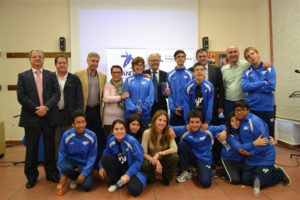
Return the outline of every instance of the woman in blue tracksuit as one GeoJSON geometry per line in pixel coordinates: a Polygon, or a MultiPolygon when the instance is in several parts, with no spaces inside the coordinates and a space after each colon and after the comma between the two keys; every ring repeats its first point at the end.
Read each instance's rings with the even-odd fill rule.
{"type": "Polygon", "coordinates": [[[266,137],[264,138],[258,137],[254,142],[250,142],[246,144],[241,144],[241,140],[240,136],[239,131],[240,122],[235,118],[235,113],[231,112],[228,116],[226,121],[227,135],[226,141],[222,142],[223,146],[221,153],[221,165],[222,163],[221,175],[225,177],[226,180],[233,184],[240,184],[241,182],[243,168],[245,159],[244,155],[245,151],[250,151],[255,146],[264,146],[268,144],[268,141],[266,137]]]}
{"type": "Polygon", "coordinates": [[[134,72],[134,75],[127,78],[124,85],[123,90],[129,93],[129,98],[125,98],[125,116],[126,120],[131,114],[139,114],[141,117],[142,123],[144,130],[147,129],[150,122],[151,116],[151,109],[154,102],[154,91],[153,84],[150,78],[145,78],[143,72],[145,68],[145,60],[141,57],[137,57],[132,60],[132,68],[134,72]]]}
{"type": "Polygon", "coordinates": [[[204,65],[203,67],[201,63],[196,63],[193,68],[194,68],[194,72],[193,73],[194,79],[189,82],[185,85],[184,96],[184,103],[183,108],[184,118],[187,124],[188,122],[188,114],[191,110],[195,109],[200,111],[203,113],[204,117],[204,121],[202,126],[206,129],[210,123],[212,119],[213,108],[214,100],[214,87],[212,83],[206,80],[205,79],[205,70],[204,65]]]}
{"type": "Polygon", "coordinates": [[[110,180],[111,185],[108,190],[113,193],[112,189],[120,180],[124,180],[123,184],[128,184],[128,191],[134,196],[140,195],[146,185],[147,179],[146,174],[141,172],[141,168],[143,161],[144,157],[143,153],[143,149],[140,143],[133,137],[127,134],[126,133],[126,127],[125,122],[119,120],[115,120],[112,125],[112,132],[113,136],[108,139],[106,147],[99,163],[99,175],[103,178],[107,175],[110,180]]]}

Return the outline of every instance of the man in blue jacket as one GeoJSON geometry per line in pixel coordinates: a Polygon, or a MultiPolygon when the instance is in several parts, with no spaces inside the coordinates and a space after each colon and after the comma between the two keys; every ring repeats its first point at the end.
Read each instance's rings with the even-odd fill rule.
{"type": "Polygon", "coordinates": [[[191,110],[195,109],[200,111],[203,113],[204,117],[204,122],[202,125],[202,130],[206,130],[212,119],[213,108],[214,100],[214,87],[210,81],[206,80],[205,79],[205,67],[199,62],[193,65],[194,72],[193,73],[194,79],[187,83],[184,90],[184,103],[183,108],[184,118],[187,124],[188,122],[188,114],[191,110]]]}
{"type": "Polygon", "coordinates": [[[81,184],[82,188],[86,191],[91,191],[93,184],[93,166],[97,156],[97,138],[95,133],[86,128],[86,121],[84,112],[80,111],[74,111],[72,115],[72,124],[73,128],[65,132],[62,137],[59,149],[59,158],[57,167],[60,173],[61,177],[61,183],[64,187],[68,183],[68,179],[71,179],[70,189],[75,189],[77,186],[77,184],[81,184]]]}
{"type": "Polygon", "coordinates": [[[192,72],[189,70],[185,68],[184,64],[186,60],[186,55],[184,51],[182,50],[177,50],[174,54],[174,58],[177,64],[177,65],[174,70],[168,72],[167,77],[167,81],[169,85],[171,92],[168,98],[170,112],[171,114],[170,124],[176,126],[185,124],[183,113],[183,109],[182,109],[184,102],[184,98],[183,94],[185,86],[188,82],[192,80],[192,72]]]}
{"type": "MultiPolygon", "coordinates": [[[[291,180],[282,168],[278,168],[274,166],[276,154],[275,147],[269,144],[265,146],[255,146],[249,153],[244,165],[242,177],[242,183],[246,185],[253,185],[255,177],[258,176],[260,180],[260,187],[263,188],[275,185],[282,182],[286,185],[291,185],[291,180]]],[[[244,100],[240,100],[235,102],[234,106],[235,114],[236,118],[241,121],[240,128],[240,135],[242,143],[244,144],[255,141],[261,134],[263,138],[264,137],[269,138],[269,134],[267,125],[264,121],[255,115],[250,113],[249,106],[248,102],[244,100]]]]}
{"type": "Polygon", "coordinates": [[[177,182],[181,183],[191,178],[191,172],[188,171],[190,165],[196,167],[198,174],[198,179],[201,185],[206,188],[211,186],[212,178],[212,172],[211,168],[212,162],[212,154],[211,149],[214,142],[214,138],[217,136],[221,138],[223,134],[218,134],[222,131],[226,129],[224,125],[222,126],[210,126],[205,132],[201,131],[201,127],[203,120],[203,116],[201,112],[197,110],[192,110],[188,115],[189,122],[189,126],[192,130],[188,132],[185,126],[177,127],[172,127],[176,134],[176,136],[182,138],[178,145],[178,152],[180,159],[179,166],[181,173],[177,178],[177,182]]]}
{"type": "Polygon", "coordinates": [[[268,68],[263,68],[263,63],[260,59],[259,55],[258,50],[252,47],[249,47],[244,50],[244,56],[247,61],[252,65],[244,71],[242,77],[242,82],[241,80],[242,88],[243,92],[245,92],[246,99],[249,103],[251,112],[263,119],[267,123],[271,136],[274,137],[274,96],[273,92],[275,91],[276,87],[276,74],[275,69],[272,65],[268,68]]]}

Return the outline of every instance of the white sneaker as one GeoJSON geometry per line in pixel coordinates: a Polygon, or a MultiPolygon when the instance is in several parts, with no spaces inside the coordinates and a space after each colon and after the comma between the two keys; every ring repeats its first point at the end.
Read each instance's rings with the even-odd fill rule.
{"type": "Polygon", "coordinates": [[[112,185],[108,188],[108,192],[115,192],[117,190],[117,186],[116,185],[112,185]]]}
{"type": "Polygon", "coordinates": [[[184,171],[178,176],[176,180],[177,180],[178,183],[182,183],[186,181],[187,180],[192,178],[192,173],[189,172],[185,170],[186,171],[184,171]]]}
{"type": "Polygon", "coordinates": [[[74,181],[73,180],[70,184],[69,188],[72,189],[76,189],[77,187],[77,183],[74,181]]]}

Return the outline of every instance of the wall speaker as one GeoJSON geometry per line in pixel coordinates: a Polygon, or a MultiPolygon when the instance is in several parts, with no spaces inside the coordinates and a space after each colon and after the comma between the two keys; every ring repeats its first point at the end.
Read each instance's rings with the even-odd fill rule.
{"type": "Polygon", "coordinates": [[[209,44],[208,37],[203,37],[202,40],[202,48],[208,50],[209,48],[209,44]]]}
{"type": "Polygon", "coordinates": [[[60,37],[59,40],[60,51],[66,51],[66,42],[65,37],[60,37]]]}

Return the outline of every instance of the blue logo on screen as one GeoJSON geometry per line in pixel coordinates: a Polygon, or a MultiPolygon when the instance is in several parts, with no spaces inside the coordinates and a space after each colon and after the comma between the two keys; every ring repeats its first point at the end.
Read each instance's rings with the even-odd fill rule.
{"type": "Polygon", "coordinates": [[[128,54],[126,50],[125,52],[126,54],[125,55],[121,55],[122,58],[125,58],[125,60],[123,64],[123,68],[125,68],[131,61],[133,59],[131,54],[128,54]]]}

